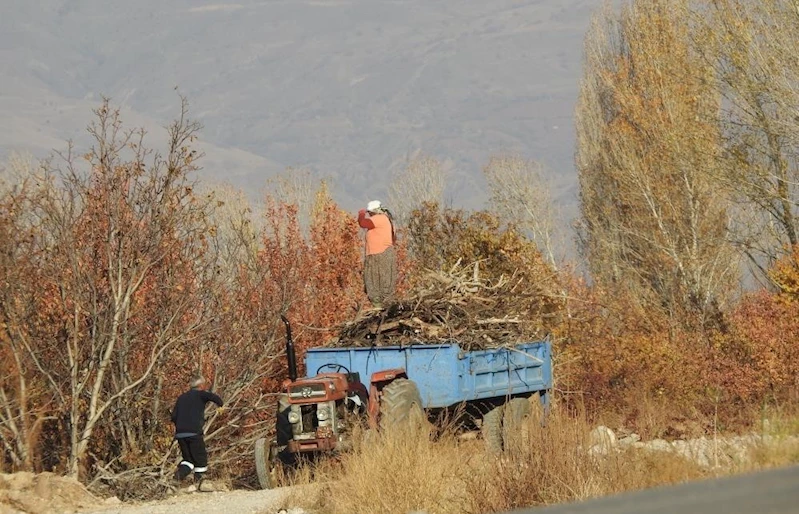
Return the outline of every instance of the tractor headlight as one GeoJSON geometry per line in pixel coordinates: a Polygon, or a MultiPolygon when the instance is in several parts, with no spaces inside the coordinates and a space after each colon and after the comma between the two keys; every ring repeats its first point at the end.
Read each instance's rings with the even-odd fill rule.
{"type": "Polygon", "coordinates": [[[291,424],[295,424],[299,422],[300,420],[300,414],[297,412],[292,411],[288,413],[288,420],[291,424]]]}
{"type": "Polygon", "coordinates": [[[317,409],[317,413],[316,413],[318,420],[323,421],[329,419],[330,413],[328,407],[319,406],[317,409]]]}

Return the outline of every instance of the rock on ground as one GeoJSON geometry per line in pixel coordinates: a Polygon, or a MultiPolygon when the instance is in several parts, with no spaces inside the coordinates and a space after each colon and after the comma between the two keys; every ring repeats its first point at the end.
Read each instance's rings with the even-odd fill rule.
{"type": "Polygon", "coordinates": [[[796,436],[781,439],[768,435],[749,434],[749,435],[708,438],[704,436],[691,439],[678,439],[672,442],[661,439],[655,439],[648,441],[641,441],[639,435],[634,433],[617,440],[615,433],[610,429],[604,426],[597,426],[589,435],[589,442],[588,453],[594,456],[601,456],[629,448],[658,452],[670,452],[695,462],[700,466],[709,468],[736,463],[745,463],[750,457],[750,453],[753,448],[760,446],[771,446],[783,443],[797,444],[799,440],[796,436]]]}
{"type": "Polygon", "coordinates": [[[10,474],[0,474],[0,514],[14,514],[18,513],[33,514],[59,514],[72,513],[99,505],[101,501],[86,490],[83,485],[73,479],[48,473],[35,474],[26,472],[21,472],[10,474]]]}
{"type": "Polygon", "coordinates": [[[617,439],[615,433],[609,428],[603,425],[600,425],[592,430],[589,434],[589,454],[596,455],[606,455],[617,448],[617,439]]]}

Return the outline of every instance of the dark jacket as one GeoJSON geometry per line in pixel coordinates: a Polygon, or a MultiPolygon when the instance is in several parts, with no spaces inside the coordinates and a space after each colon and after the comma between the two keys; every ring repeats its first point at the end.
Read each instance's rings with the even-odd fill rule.
{"type": "Polygon", "coordinates": [[[215,394],[208,391],[196,389],[192,389],[179,396],[175,404],[172,414],[172,421],[175,425],[175,434],[184,433],[203,434],[205,404],[210,401],[221,407],[223,403],[222,399],[215,394]]]}

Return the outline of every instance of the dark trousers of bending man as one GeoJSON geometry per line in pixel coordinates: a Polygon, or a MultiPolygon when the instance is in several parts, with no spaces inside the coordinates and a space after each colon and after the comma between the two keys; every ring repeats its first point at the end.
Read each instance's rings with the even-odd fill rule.
{"type": "Polygon", "coordinates": [[[177,399],[172,414],[172,421],[175,425],[175,437],[181,451],[182,459],[174,475],[175,480],[181,481],[193,473],[198,490],[208,467],[208,458],[203,435],[203,430],[205,407],[208,402],[214,402],[218,407],[223,407],[223,401],[219,396],[205,389],[205,379],[200,376],[194,376],[189,384],[191,388],[177,399]]]}

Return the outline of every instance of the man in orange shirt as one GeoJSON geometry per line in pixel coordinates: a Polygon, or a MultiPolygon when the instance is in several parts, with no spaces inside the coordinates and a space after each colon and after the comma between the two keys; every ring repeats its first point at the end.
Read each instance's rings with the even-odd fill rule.
{"type": "Polygon", "coordinates": [[[368,203],[366,208],[359,211],[358,220],[360,227],[366,229],[365,243],[364,282],[366,293],[373,306],[378,309],[382,308],[384,302],[389,300],[394,296],[397,274],[396,254],[394,246],[395,242],[395,234],[392,221],[388,210],[383,207],[380,201],[374,200],[368,203]]]}

